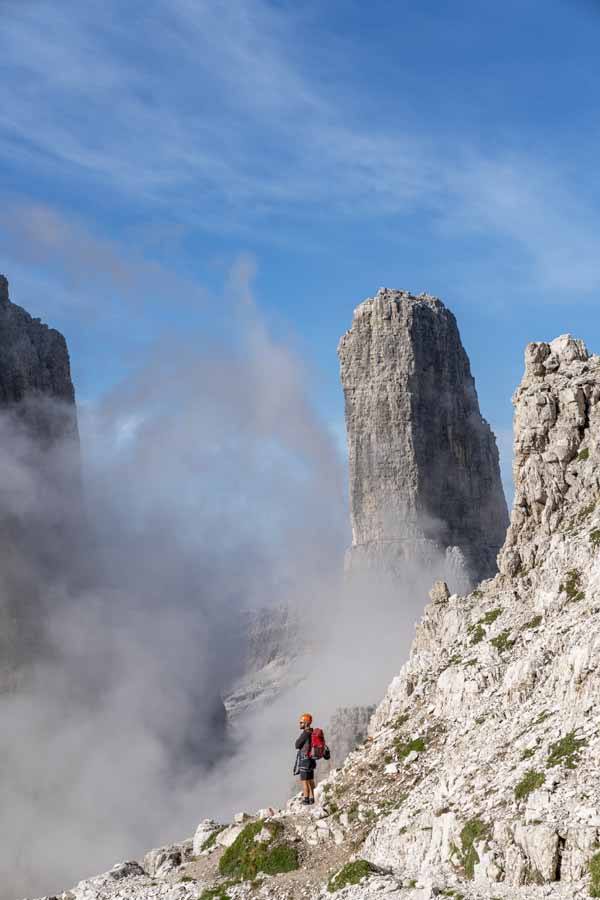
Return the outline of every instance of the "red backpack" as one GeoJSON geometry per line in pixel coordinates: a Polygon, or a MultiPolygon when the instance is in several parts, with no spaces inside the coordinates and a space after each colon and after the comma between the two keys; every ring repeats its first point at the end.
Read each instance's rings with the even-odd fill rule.
{"type": "Polygon", "coordinates": [[[311,735],[311,740],[310,753],[312,758],[316,760],[321,759],[325,757],[326,746],[324,734],[323,730],[319,728],[313,728],[311,735]]]}

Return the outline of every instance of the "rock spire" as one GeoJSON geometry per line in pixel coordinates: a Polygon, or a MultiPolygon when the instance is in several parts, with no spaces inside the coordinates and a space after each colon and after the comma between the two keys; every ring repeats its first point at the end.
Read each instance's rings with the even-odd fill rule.
{"type": "Polygon", "coordinates": [[[465,564],[471,581],[492,575],[496,569],[496,557],[508,526],[508,515],[501,484],[497,447],[492,431],[480,413],[476,389],[454,316],[438,298],[383,288],[356,308],[351,329],[341,338],[338,350],[344,394],[349,453],[352,544],[348,560],[349,568],[366,563],[396,567],[406,560],[424,561],[445,551],[450,566],[465,564]]]}

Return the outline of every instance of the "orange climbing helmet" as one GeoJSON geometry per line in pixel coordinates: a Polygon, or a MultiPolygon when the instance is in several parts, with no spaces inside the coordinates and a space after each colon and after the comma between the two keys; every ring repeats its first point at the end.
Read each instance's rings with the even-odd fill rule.
{"type": "Polygon", "coordinates": [[[302,724],[311,725],[313,718],[311,714],[305,713],[300,716],[300,723],[302,724]]]}

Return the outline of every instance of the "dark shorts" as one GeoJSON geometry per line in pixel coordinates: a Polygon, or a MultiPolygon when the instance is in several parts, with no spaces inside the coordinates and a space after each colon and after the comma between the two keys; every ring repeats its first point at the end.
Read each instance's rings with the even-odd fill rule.
{"type": "Polygon", "coordinates": [[[299,768],[299,776],[301,781],[309,781],[314,779],[314,772],[316,768],[316,763],[312,758],[307,760],[301,760],[299,768]]]}

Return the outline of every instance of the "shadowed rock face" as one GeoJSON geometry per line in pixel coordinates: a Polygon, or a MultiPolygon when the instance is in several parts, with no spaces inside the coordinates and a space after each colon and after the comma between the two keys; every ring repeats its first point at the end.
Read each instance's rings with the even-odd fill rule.
{"type": "Polygon", "coordinates": [[[353,541],[348,563],[350,569],[365,562],[390,565],[407,560],[427,561],[449,551],[449,562],[465,566],[470,581],[489,576],[496,572],[496,559],[509,521],[500,478],[498,453],[493,433],[480,413],[475,385],[454,317],[441,301],[425,294],[417,297],[405,292],[382,289],[356,308],[352,328],[342,337],[338,349],[344,393],[349,453],[351,514],[353,541]]]}
{"type": "Polygon", "coordinates": [[[0,274],[0,409],[10,410],[26,425],[27,430],[38,446],[45,446],[68,437],[77,438],[77,426],[74,389],[71,379],[69,356],[65,339],[62,334],[33,317],[22,308],[10,302],[7,279],[0,274]]]}
{"type": "Polygon", "coordinates": [[[74,391],[66,342],[63,336],[9,301],[8,280],[0,274],[0,519],[0,691],[13,687],[23,664],[40,656],[43,625],[44,588],[53,572],[60,571],[64,581],[67,577],[65,563],[83,532],[82,523],[79,441],[74,391]]]}

